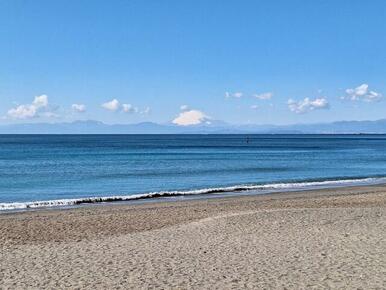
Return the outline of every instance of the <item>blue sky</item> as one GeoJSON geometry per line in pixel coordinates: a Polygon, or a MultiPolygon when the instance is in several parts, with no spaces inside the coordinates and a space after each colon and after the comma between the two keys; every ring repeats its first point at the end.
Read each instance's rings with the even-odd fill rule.
{"type": "Polygon", "coordinates": [[[386,117],[386,104],[383,96],[386,92],[386,1],[301,1],[297,0],[287,1],[129,1],[86,1],[0,0],[0,117],[0,123],[55,122],[90,119],[111,123],[132,123],[146,121],[164,123],[174,121],[181,125],[218,120],[234,123],[267,123],[278,124],[307,123],[343,120],[381,119],[386,117]]]}

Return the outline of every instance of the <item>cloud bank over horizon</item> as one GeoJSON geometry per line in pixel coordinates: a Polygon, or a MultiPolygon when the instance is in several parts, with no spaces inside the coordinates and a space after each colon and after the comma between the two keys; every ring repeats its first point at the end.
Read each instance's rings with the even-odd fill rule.
{"type": "MultiPolygon", "coordinates": [[[[241,92],[231,93],[226,92],[226,99],[233,98],[235,101],[226,102],[228,106],[232,103],[235,109],[243,107],[239,104],[244,104],[244,109],[259,112],[263,112],[269,109],[274,115],[274,110],[286,106],[288,111],[300,115],[310,114],[315,111],[332,110],[335,108],[333,103],[338,104],[339,99],[354,102],[359,106],[361,102],[368,104],[378,102],[383,100],[383,95],[376,91],[370,89],[368,84],[364,83],[354,88],[345,90],[345,97],[340,97],[336,96],[327,98],[326,96],[314,97],[315,98],[307,97],[298,99],[290,98],[285,104],[273,97],[273,92],[268,92],[257,94],[245,94],[241,92]]],[[[68,110],[50,104],[48,96],[44,94],[35,97],[31,103],[27,104],[19,104],[9,109],[3,117],[3,120],[27,120],[31,119],[64,118],[71,115],[67,112],[71,112],[73,116],[82,114],[86,116],[90,111],[83,102],[78,102],[70,104],[68,110]]],[[[201,110],[194,109],[184,104],[179,106],[180,111],[176,117],[172,118],[171,123],[178,126],[190,126],[202,124],[210,124],[212,119],[205,109],[201,110]]],[[[152,110],[148,105],[140,108],[129,103],[122,103],[116,97],[100,104],[100,108],[107,112],[123,116],[126,115],[140,115],[145,116],[149,115],[152,110]]],[[[323,92],[319,89],[318,93],[323,92]]]]}

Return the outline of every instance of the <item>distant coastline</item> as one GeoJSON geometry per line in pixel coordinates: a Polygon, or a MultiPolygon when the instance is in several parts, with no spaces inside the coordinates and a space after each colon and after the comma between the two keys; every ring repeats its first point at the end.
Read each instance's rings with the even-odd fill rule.
{"type": "Polygon", "coordinates": [[[220,121],[214,121],[209,124],[204,124],[192,126],[180,126],[172,124],[161,124],[150,122],[146,122],[131,124],[108,124],[101,122],[92,120],[56,123],[25,123],[0,125],[0,134],[386,134],[386,119],[371,121],[343,121],[328,123],[281,125],[264,125],[252,124],[238,125],[230,124],[220,121]]]}

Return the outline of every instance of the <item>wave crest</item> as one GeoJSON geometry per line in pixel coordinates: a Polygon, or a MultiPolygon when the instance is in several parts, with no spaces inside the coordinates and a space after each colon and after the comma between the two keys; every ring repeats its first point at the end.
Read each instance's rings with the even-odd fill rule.
{"type": "Polygon", "coordinates": [[[265,193],[277,191],[288,191],[309,189],[316,188],[323,188],[344,186],[351,185],[361,185],[386,183],[386,177],[379,177],[375,178],[349,179],[316,181],[283,183],[264,184],[256,185],[240,185],[224,187],[206,188],[202,189],[179,191],[164,191],[130,195],[125,195],[98,197],[89,197],[73,199],[65,199],[41,201],[22,202],[0,203],[0,211],[9,210],[14,210],[38,208],[57,207],[76,205],[98,203],[111,202],[128,201],[164,197],[213,194],[230,193],[249,191],[262,191],[259,193],[265,193]]]}

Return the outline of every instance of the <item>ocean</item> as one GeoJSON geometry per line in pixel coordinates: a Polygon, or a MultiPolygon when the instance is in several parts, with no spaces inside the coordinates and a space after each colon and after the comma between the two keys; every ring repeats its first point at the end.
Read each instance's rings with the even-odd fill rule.
{"type": "Polygon", "coordinates": [[[381,183],[386,182],[386,135],[380,135],[0,135],[0,210],[35,208],[113,201],[119,201],[172,196],[211,196],[228,194],[256,194],[274,191],[282,191],[348,185],[381,183]]]}

